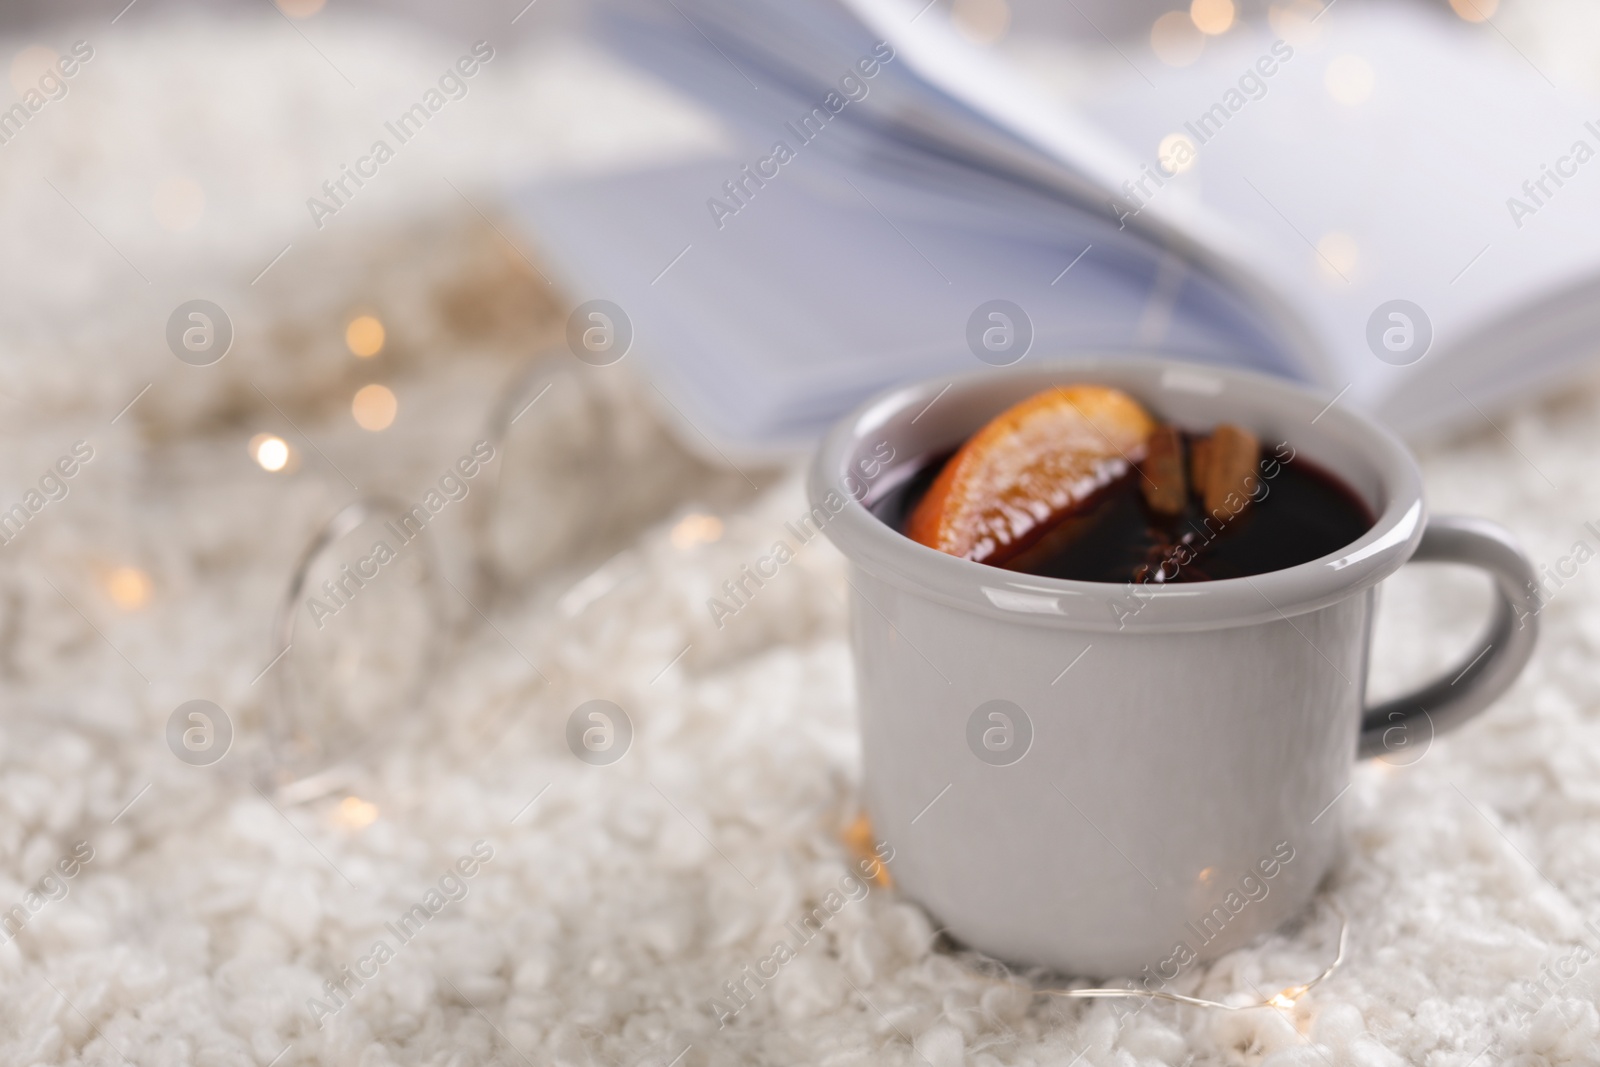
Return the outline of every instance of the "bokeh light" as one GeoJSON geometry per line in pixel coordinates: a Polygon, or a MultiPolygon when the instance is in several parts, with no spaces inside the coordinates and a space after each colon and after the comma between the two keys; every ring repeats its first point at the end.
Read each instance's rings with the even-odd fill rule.
{"type": "Polygon", "coordinates": [[[1158,59],[1169,66],[1182,67],[1194,63],[1204,50],[1205,38],[1187,12],[1173,11],[1162,15],[1153,24],[1150,36],[1151,47],[1158,59]]]}
{"type": "Polygon", "coordinates": [[[868,816],[862,811],[852,823],[843,830],[840,836],[848,851],[858,862],[868,864],[866,868],[861,868],[864,875],[869,870],[874,872],[870,877],[875,884],[885,888],[892,888],[893,881],[886,863],[879,862],[875,844],[876,839],[868,816]]]}
{"type": "Polygon", "coordinates": [[[361,358],[369,358],[381,352],[386,338],[386,331],[381,321],[372,315],[360,315],[350,321],[346,329],[345,338],[347,346],[354,355],[361,358]]]}
{"type": "Polygon", "coordinates": [[[1203,33],[1210,35],[1219,35],[1224,33],[1234,25],[1236,13],[1233,0],[1192,0],[1190,7],[1190,17],[1196,27],[1203,33]]]}
{"type": "Polygon", "coordinates": [[[1011,11],[1007,0],[954,0],[951,12],[952,21],[959,32],[974,43],[986,45],[996,43],[1005,36],[1011,21],[1011,11]]]}
{"type": "Polygon", "coordinates": [[[1471,22],[1482,22],[1487,20],[1495,14],[1499,5],[1499,0],[1450,0],[1450,5],[1453,11],[1464,20],[1471,22]]]}
{"type": "Polygon", "coordinates": [[[325,5],[325,0],[276,0],[278,8],[291,18],[300,19],[308,18],[320,12],[325,5]]]}
{"type": "Polygon", "coordinates": [[[394,422],[398,408],[397,398],[393,392],[383,385],[374,383],[363,387],[355,395],[352,402],[352,415],[359,426],[367,431],[378,432],[386,429],[394,422]]]}
{"type": "Polygon", "coordinates": [[[116,607],[129,612],[140,610],[148,604],[153,592],[153,582],[146,572],[136,566],[125,565],[115,567],[106,572],[103,580],[106,593],[116,607]]]}
{"type": "Polygon", "coordinates": [[[1161,170],[1165,173],[1173,175],[1184,173],[1193,167],[1197,159],[1196,149],[1191,139],[1182,133],[1171,133],[1164,137],[1158,146],[1157,153],[1157,160],[1161,170]]]}
{"type": "Polygon", "coordinates": [[[686,550],[700,544],[713,543],[721,538],[723,531],[723,523],[718,517],[705,514],[689,514],[680,519],[673,527],[668,537],[675,548],[686,550]]]}
{"type": "Polygon", "coordinates": [[[277,435],[262,433],[251,438],[249,445],[249,454],[255,462],[265,470],[271,472],[281,471],[287,467],[291,456],[291,450],[286,441],[277,435]]]}
{"type": "Polygon", "coordinates": [[[1353,237],[1343,232],[1331,231],[1320,238],[1316,245],[1318,265],[1329,279],[1351,281],[1359,263],[1359,248],[1353,237]]]}
{"type": "Polygon", "coordinates": [[[345,797],[334,809],[331,816],[334,823],[347,829],[356,830],[363,829],[376,820],[379,814],[378,806],[353,795],[345,797]]]}

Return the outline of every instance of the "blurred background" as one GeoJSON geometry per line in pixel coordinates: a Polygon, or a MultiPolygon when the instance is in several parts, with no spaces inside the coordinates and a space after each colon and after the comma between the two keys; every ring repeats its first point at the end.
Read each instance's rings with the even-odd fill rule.
{"type": "MultiPolygon", "coordinates": [[[[1066,1062],[1089,1045],[1095,1019],[1043,1012],[954,963],[923,914],[885,894],[841,918],[833,951],[787,969],[781,989],[738,1034],[713,1039],[703,1007],[773,926],[836,876],[856,824],[858,766],[842,562],[819,540],[726,627],[706,602],[804,511],[797,467],[810,440],[784,435],[776,446],[739,449],[675,392],[658,364],[628,358],[602,369],[572,357],[568,314],[595,293],[570,282],[584,251],[617,235],[532,191],[723,157],[743,135],[693,94],[619,57],[587,4],[567,0],[9,0],[0,8],[0,514],[27,512],[0,547],[0,907],[18,899],[75,840],[92,840],[96,858],[70,895],[0,950],[9,1062],[960,1062],[978,1055],[1066,1062]],[[325,1030],[312,1024],[306,1001],[483,837],[499,849],[444,934],[420,940],[325,1030]],[[435,509],[425,538],[389,577],[342,599],[325,587],[485,445],[495,458],[435,509]],[[346,168],[455,64],[478,57],[459,95],[327,213],[346,168]],[[614,768],[585,763],[566,733],[574,709],[598,698],[631,715],[631,750],[614,768]],[[232,739],[198,766],[171,742],[174,709],[204,699],[232,739]],[[92,452],[62,492],[29,502],[63,456],[92,452]]],[[[1352,962],[1340,1004],[1367,1014],[1331,1017],[1325,1040],[1349,1046],[1367,1029],[1410,1061],[1494,1044],[1504,1054],[1580,1063],[1556,1024],[1530,1031],[1490,1021],[1500,991],[1567,942],[1579,914],[1502,848],[1498,825],[1459,805],[1454,781],[1502,819],[1555,884],[1595,886],[1592,574],[1584,570],[1553,584],[1545,653],[1511,699],[1415,769],[1369,766],[1346,802],[1361,845],[1336,877],[1357,912],[1357,932],[1398,955],[1352,962]]],[[[1318,32],[1393,14],[1434,48],[1490,57],[1561,105],[1538,111],[1551,128],[1582,137],[1600,96],[1600,7],[1587,0],[934,0],[926,10],[1062,110],[1109,119],[1139,80],[1180,94],[1211,61],[1225,84],[1259,54],[1257,42],[1285,36],[1318,57],[1307,82],[1337,104],[1340,150],[1384,160],[1418,144],[1370,72],[1318,51],[1318,32]]],[[[1513,391],[1487,371],[1472,385],[1465,418],[1425,442],[1431,503],[1511,524],[1541,568],[1563,561],[1600,511],[1591,352],[1576,352],[1557,390],[1513,391]]],[[[1465,647],[1488,601],[1473,582],[1405,573],[1385,603],[1372,687],[1380,696],[1443,668],[1465,647]]],[[[1482,99],[1460,108],[1450,143],[1513,173],[1469,222],[1432,221],[1414,243],[1449,265],[1425,284],[1461,294],[1491,239],[1463,236],[1473,225],[1513,232],[1502,201],[1570,138],[1525,155],[1469,135],[1482,99]]],[[[1331,272],[1360,289],[1360,319],[1392,291],[1361,230],[1386,197],[1368,189],[1335,206],[1348,218],[1324,233],[1282,229],[1298,272],[1258,266],[1310,292],[1331,272]]],[[[1299,1047],[1313,1031],[1314,1012],[1284,1023],[1142,1019],[1127,1054],[1184,1063],[1197,1048],[1221,1061],[1299,1047]]],[[[1500,254],[1592,256],[1596,245],[1554,211],[1535,238],[1493,236],[1487,270],[1500,254]]],[[[1396,191],[1427,204],[1468,185],[1454,157],[1422,153],[1396,191]]],[[[1241,964],[1288,979],[1316,973],[1317,949],[1279,939],[1241,964]]],[[[1525,350],[1521,333],[1496,338],[1496,358],[1514,366],[1525,350]]],[[[667,256],[623,265],[641,293],[667,256]]],[[[1593,195],[1577,186],[1562,195],[1587,220],[1593,195]]],[[[760,348],[760,337],[721,336],[723,348],[760,348]]],[[[1126,122],[1146,158],[1160,141],[1126,122]]],[[[807,419],[859,398],[829,394],[807,419]]],[[[1211,88],[1183,106],[1196,115],[1217,99],[1211,88]]],[[[1516,126],[1522,96],[1492,115],[1516,126]]]]}

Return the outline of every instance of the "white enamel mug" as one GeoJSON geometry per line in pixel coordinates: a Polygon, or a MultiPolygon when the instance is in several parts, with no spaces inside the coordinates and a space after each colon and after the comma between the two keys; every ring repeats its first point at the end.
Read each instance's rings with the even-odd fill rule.
{"type": "Polygon", "coordinates": [[[1273,929],[1303,909],[1338,854],[1341,821],[1335,809],[1357,759],[1421,744],[1486,707],[1512,683],[1534,650],[1538,604],[1532,568],[1504,530],[1483,520],[1427,516],[1416,461],[1390,432],[1313,392],[1259,375],[1149,359],[1115,358],[941,379],[883,394],[842,421],[823,442],[809,475],[810,502],[830,515],[825,530],[849,560],[853,646],[863,738],[865,803],[876,835],[894,847],[896,883],[960,942],[1004,960],[1089,976],[1175,974],[1273,929]],[[1369,532],[1332,556],[1252,577],[1153,588],[1041,578],[959,559],[914,543],[860,506],[920,463],[947,453],[1005,408],[1045,388],[1079,382],[1115,385],[1139,399],[1159,418],[1196,431],[1229,421],[1253,429],[1268,450],[1281,441],[1339,478],[1379,517],[1369,532]],[[1488,631],[1462,663],[1419,692],[1371,707],[1364,696],[1377,583],[1412,560],[1467,564],[1490,572],[1498,597],[1488,631]]]}

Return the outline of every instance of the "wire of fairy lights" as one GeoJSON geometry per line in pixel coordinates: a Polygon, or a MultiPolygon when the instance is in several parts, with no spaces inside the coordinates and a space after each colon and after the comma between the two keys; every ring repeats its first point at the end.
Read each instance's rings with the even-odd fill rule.
{"type": "Polygon", "coordinates": [[[1076,999],[1097,999],[1130,998],[1164,1000],[1194,1006],[1235,1012],[1266,1008],[1291,1009],[1301,997],[1334,974],[1344,961],[1347,946],[1348,922],[1343,912],[1330,901],[1327,906],[1339,917],[1340,923],[1336,956],[1326,969],[1307,982],[1287,987],[1266,1000],[1244,1004],[1231,1004],[1164,991],[1123,988],[1043,989],[1034,991],[1039,995],[1076,999]]]}

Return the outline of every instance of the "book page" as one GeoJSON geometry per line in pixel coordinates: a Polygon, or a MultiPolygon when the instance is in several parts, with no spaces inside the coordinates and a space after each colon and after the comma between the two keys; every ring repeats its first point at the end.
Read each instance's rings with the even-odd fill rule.
{"type": "Polygon", "coordinates": [[[1473,408],[1507,401],[1562,362],[1580,358],[1594,319],[1579,309],[1600,268],[1600,117],[1600,103],[1558,87],[1492,30],[1405,7],[1336,6],[1285,40],[1266,28],[1242,28],[1207,44],[1205,56],[1190,67],[1130,70],[1090,98],[1058,100],[1146,159],[1181,164],[1164,186],[1126,191],[1129,208],[1150,211],[1174,196],[1196,199],[1247,238],[1250,258],[1275,277],[1336,362],[1331,388],[1411,434],[1482,416],[1473,408]]]}

